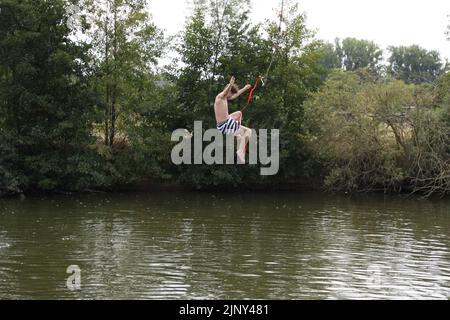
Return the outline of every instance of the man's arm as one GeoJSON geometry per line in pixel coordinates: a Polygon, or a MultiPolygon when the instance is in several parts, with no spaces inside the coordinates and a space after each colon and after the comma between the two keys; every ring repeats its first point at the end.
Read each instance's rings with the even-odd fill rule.
{"type": "Polygon", "coordinates": [[[236,99],[241,95],[252,88],[253,87],[249,84],[247,84],[244,88],[240,90],[229,99],[232,100],[236,99]]]}
{"type": "Polygon", "coordinates": [[[228,95],[231,89],[235,82],[235,78],[233,77],[232,77],[229,84],[226,87],[223,92],[222,92],[217,96],[222,99],[226,99],[226,98],[228,95]]]}

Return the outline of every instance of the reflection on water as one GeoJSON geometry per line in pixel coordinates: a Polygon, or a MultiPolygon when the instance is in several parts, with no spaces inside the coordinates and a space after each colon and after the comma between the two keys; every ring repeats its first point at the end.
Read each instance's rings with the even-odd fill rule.
{"type": "Polygon", "coordinates": [[[215,299],[353,299],[417,298],[449,299],[450,292],[450,200],[429,201],[378,196],[366,196],[358,198],[308,194],[241,194],[175,194],[141,194],[31,198],[21,201],[14,199],[0,200],[0,298],[61,299],[75,298],[118,299],[200,298],[215,299]],[[66,270],[69,265],[78,265],[81,269],[81,290],[72,292],[66,288],[66,270]]]}

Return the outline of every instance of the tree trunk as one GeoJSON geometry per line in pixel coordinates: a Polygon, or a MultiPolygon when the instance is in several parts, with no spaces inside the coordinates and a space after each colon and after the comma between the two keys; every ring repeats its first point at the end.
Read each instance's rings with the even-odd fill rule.
{"type": "Polygon", "coordinates": [[[105,128],[104,137],[105,145],[108,146],[110,145],[109,140],[109,99],[109,87],[110,86],[106,85],[106,94],[105,113],[105,128]]]}
{"type": "Polygon", "coordinates": [[[109,112],[110,107],[109,102],[110,104],[110,92],[109,88],[108,79],[110,74],[109,69],[109,32],[108,28],[109,20],[107,16],[106,20],[105,31],[105,56],[106,72],[106,76],[107,82],[106,80],[105,101],[105,115],[104,126],[105,124],[104,141],[105,145],[108,146],[110,145],[109,134],[109,116],[110,110],[109,112]]]}
{"type": "Polygon", "coordinates": [[[114,62],[113,71],[113,79],[111,103],[110,122],[110,136],[109,141],[111,148],[114,144],[116,129],[116,113],[117,91],[117,72],[116,68],[117,60],[117,4],[114,0],[114,22],[113,45],[113,58],[114,62]]]}

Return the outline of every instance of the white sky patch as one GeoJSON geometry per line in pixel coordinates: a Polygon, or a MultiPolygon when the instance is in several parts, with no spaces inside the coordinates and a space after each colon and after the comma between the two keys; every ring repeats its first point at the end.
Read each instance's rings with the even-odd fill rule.
{"type": "MultiPolygon", "coordinates": [[[[341,38],[352,37],[371,40],[377,43],[384,49],[391,45],[408,45],[417,44],[429,50],[439,50],[443,59],[450,59],[450,41],[446,41],[445,30],[449,22],[450,6],[450,0],[379,0],[375,1],[359,0],[299,0],[300,9],[307,14],[307,27],[317,30],[317,38],[325,40],[332,41],[337,37],[341,38]]],[[[174,35],[183,29],[186,17],[191,13],[190,0],[150,0],[150,12],[156,24],[161,28],[165,29],[167,35],[174,35]]],[[[268,18],[276,18],[274,9],[279,8],[282,0],[252,0],[252,21],[261,22],[268,18]]]]}

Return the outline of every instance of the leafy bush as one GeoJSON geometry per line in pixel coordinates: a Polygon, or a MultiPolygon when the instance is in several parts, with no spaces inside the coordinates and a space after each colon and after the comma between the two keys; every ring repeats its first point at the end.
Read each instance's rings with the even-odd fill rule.
{"type": "Polygon", "coordinates": [[[365,81],[361,74],[347,72],[335,71],[327,80],[322,88],[305,105],[306,122],[309,130],[308,143],[311,150],[320,161],[325,169],[325,186],[333,190],[346,191],[371,191],[375,190],[392,191],[410,190],[424,192],[428,195],[435,193],[449,193],[448,161],[449,157],[448,149],[450,133],[439,115],[440,108],[435,106],[436,98],[432,89],[422,86],[406,84],[400,81],[376,82],[365,81]]]}

